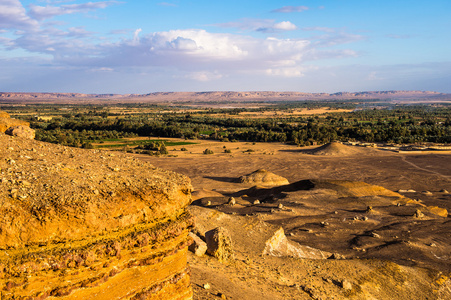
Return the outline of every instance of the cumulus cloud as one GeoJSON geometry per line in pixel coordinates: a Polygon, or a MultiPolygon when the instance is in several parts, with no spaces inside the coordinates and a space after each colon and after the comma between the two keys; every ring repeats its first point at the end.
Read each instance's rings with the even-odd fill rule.
{"type": "Polygon", "coordinates": [[[305,6],[285,6],[280,8],[272,10],[271,12],[278,13],[285,13],[300,12],[308,10],[309,8],[305,6]]]}
{"type": "Polygon", "coordinates": [[[0,28],[7,29],[13,28],[18,29],[30,29],[38,26],[38,22],[30,18],[26,13],[25,9],[19,0],[2,0],[0,3],[0,28]]]}
{"type": "Polygon", "coordinates": [[[283,30],[288,30],[286,31],[295,30],[297,29],[297,26],[292,23],[288,21],[284,21],[279,23],[274,24],[274,29],[283,30]]]}
{"type": "Polygon", "coordinates": [[[136,29],[133,36],[133,44],[138,44],[139,42],[139,35],[142,30],[141,28],[137,29],[136,29]]]}
{"type": "Polygon", "coordinates": [[[41,6],[30,4],[29,9],[29,15],[37,20],[41,20],[51,18],[60,15],[78,13],[92,11],[90,10],[102,9],[117,3],[119,2],[115,1],[102,1],[100,2],[90,2],[78,4],[69,4],[58,6],[53,6],[49,5],[45,6],[41,6]]]}
{"type": "MultiPolygon", "coordinates": [[[[190,73],[189,78],[199,81],[205,81],[221,78],[222,74],[241,72],[264,74],[273,76],[298,77],[303,75],[303,64],[309,61],[334,58],[351,57],[358,55],[355,51],[348,49],[327,49],[328,45],[337,44],[340,40],[332,41],[328,35],[325,40],[288,39],[271,37],[265,38],[259,38],[237,34],[215,33],[197,29],[156,32],[144,35],[141,29],[136,29],[134,33],[129,39],[125,39],[112,43],[105,42],[94,44],[88,37],[91,33],[80,27],[73,27],[66,30],[61,30],[52,27],[42,30],[25,33],[17,39],[1,39],[0,43],[11,49],[24,49],[30,52],[52,55],[54,63],[64,66],[100,70],[140,67],[153,68],[159,67],[168,68],[190,73]]],[[[292,28],[289,22],[280,25],[285,29],[292,28]]]]}

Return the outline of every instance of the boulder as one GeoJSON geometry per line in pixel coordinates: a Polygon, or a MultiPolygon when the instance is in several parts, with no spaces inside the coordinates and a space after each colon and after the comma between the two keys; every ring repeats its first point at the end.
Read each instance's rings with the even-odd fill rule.
{"type": "Polygon", "coordinates": [[[247,175],[242,176],[238,178],[238,182],[243,183],[247,183],[259,185],[270,186],[286,185],[290,183],[289,182],[286,178],[282,177],[264,169],[260,169],[258,170],[253,172],[247,175]]]}
{"type": "Polygon", "coordinates": [[[202,256],[206,253],[207,249],[207,245],[200,237],[195,234],[191,232],[190,231],[189,235],[193,240],[192,244],[189,246],[189,250],[198,256],[202,256]]]}
{"type": "MultiPolygon", "coordinates": [[[[217,210],[196,206],[189,206],[189,211],[196,216],[196,229],[200,232],[207,232],[205,233],[208,248],[207,253],[214,253],[216,246],[210,246],[208,236],[218,239],[221,237],[221,244],[231,248],[229,252],[233,252],[233,257],[240,259],[246,259],[249,257],[259,257],[263,255],[268,255],[282,257],[288,256],[290,257],[314,259],[327,259],[332,255],[331,253],[303,245],[297,243],[288,239],[285,234],[283,228],[262,221],[257,218],[250,216],[246,217],[237,215],[231,215],[216,211],[217,210]]],[[[220,243],[211,241],[212,245],[220,243]]]]}
{"type": "Polygon", "coordinates": [[[4,132],[9,135],[14,136],[30,139],[34,139],[35,137],[35,130],[34,130],[29,127],[21,125],[17,126],[14,126],[9,128],[4,132]]]}
{"type": "Polygon", "coordinates": [[[232,240],[228,231],[223,227],[218,227],[206,232],[205,235],[207,247],[207,253],[217,258],[221,263],[226,262],[233,260],[234,256],[233,251],[232,240]]]}

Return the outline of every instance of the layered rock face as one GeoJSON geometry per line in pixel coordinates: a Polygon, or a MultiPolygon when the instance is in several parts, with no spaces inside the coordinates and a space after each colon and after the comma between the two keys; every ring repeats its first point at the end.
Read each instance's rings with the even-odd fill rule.
{"type": "Polygon", "coordinates": [[[192,299],[189,271],[187,265],[187,248],[191,240],[187,235],[193,225],[193,218],[185,209],[191,201],[191,185],[188,177],[161,170],[122,154],[70,148],[0,134],[0,299],[192,299]]]}

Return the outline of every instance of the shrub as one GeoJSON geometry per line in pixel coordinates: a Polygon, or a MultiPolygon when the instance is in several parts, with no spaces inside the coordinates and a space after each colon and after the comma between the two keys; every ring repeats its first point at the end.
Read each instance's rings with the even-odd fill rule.
{"type": "Polygon", "coordinates": [[[87,149],[93,149],[94,147],[91,143],[87,142],[86,142],[82,144],[82,148],[87,149]]]}
{"type": "Polygon", "coordinates": [[[207,148],[208,149],[206,149],[202,152],[205,154],[213,154],[215,153],[211,150],[207,148]]]}
{"type": "Polygon", "coordinates": [[[231,149],[225,149],[224,152],[227,153],[231,153],[231,149]]]}

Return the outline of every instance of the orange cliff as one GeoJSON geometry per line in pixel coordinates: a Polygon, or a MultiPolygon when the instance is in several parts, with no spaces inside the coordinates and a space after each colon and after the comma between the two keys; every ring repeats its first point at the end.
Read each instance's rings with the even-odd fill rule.
{"type": "Polygon", "coordinates": [[[190,284],[190,274],[187,263],[187,248],[191,241],[188,234],[193,225],[193,217],[185,210],[191,201],[191,186],[189,178],[175,173],[162,170],[123,154],[66,147],[0,134],[0,299],[192,299],[192,290],[190,284]]]}

